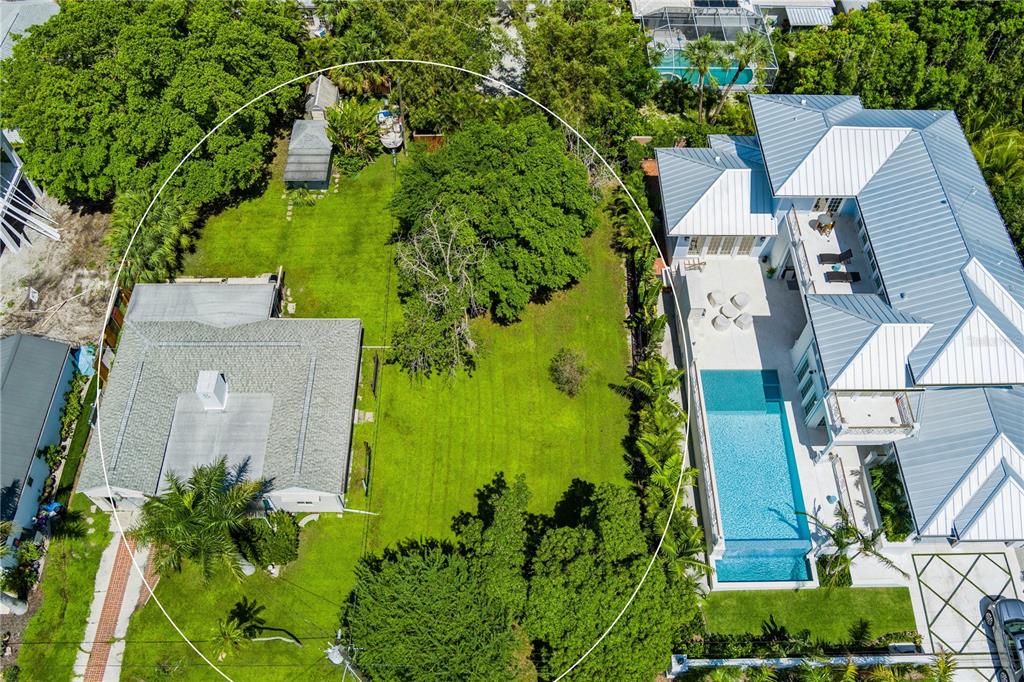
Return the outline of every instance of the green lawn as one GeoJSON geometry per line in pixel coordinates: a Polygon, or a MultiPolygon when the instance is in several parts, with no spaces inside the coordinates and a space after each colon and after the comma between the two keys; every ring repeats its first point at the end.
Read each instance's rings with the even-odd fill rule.
{"type": "Polygon", "coordinates": [[[709,631],[724,634],[760,633],[762,622],[773,616],[778,624],[786,626],[792,633],[809,628],[813,637],[832,642],[841,642],[848,638],[851,628],[862,619],[869,622],[872,636],[878,636],[886,633],[916,630],[909,592],[906,588],[837,588],[830,591],[823,589],[806,590],[720,591],[709,594],[704,610],[709,631]]]}
{"type": "MultiPolygon", "coordinates": [[[[483,350],[473,374],[414,382],[392,365],[382,368],[378,402],[371,393],[372,350],[365,350],[359,408],[374,412],[374,422],[356,426],[350,506],[375,511],[380,516],[326,515],[303,531],[299,558],[275,580],[260,573],[237,583],[225,577],[202,587],[192,571],[162,579],[156,593],[183,630],[212,655],[215,625],[243,594],[266,605],[267,625],[289,629],[303,640],[302,648],[283,642],[252,643],[243,653],[224,660],[225,671],[235,680],[320,679],[339,674],[322,653],[337,627],[342,604],[353,584],[352,569],[360,553],[378,551],[402,538],[449,534],[453,515],[475,507],[474,492],[501,471],[510,479],[524,472],[533,491],[532,508],[548,514],[574,477],[592,481],[622,481],[625,470],[621,440],[627,434],[627,402],[609,386],[622,380],[628,361],[624,316],[624,278],[620,259],[610,249],[610,228],[604,224],[584,245],[592,271],[572,290],[558,294],[545,305],[531,305],[521,322],[503,327],[479,319],[473,326],[483,350]],[[584,390],[573,399],[556,392],[546,373],[550,359],[563,344],[583,349],[591,372],[584,390]],[[363,441],[373,444],[370,497],[362,495],[363,441]]],[[[292,222],[286,222],[278,160],[268,192],[210,219],[186,265],[186,274],[215,276],[248,275],[284,268],[297,305],[295,316],[360,317],[366,330],[364,344],[381,345],[401,312],[389,270],[393,249],[388,243],[394,224],[386,210],[395,179],[389,158],[380,160],[354,178],[343,178],[338,193],[331,191],[313,207],[294,207],[292,222]]],[[[156,665],[171,671],[173,679],[210,679],[210,671],[177,637],[153,602],[132,617],[123,680],[151,678],[156,665]]]]}
{"type": "Polygon", "coordinates": [[[389,159],[383,157],[353,178],[343,178],[311,206],[294,205],[291,222],[286,219],[288,201],[282,198],[284,191],[282,178],[286,146],[282,143],[272,167],[272,178],[265,193],[209,219],[203,229],[194,253],[185,259],[185,276],[252,276],[285,268],[285,285],[290,288],[297,317],[356,317],[363,320],[365,344],[383,345],[386,314],[398,307],[391,272],[392,250],[387,240],[395,224],[387,209],[395,182],[395,171],[389,159]]]}
{"type": "Polygon", "coordinates": [[[31,680],[70,679],[78,647],[84,635],[100,558],[112,535],[109,530],[110,517],[102,512],[89,513],[90,501],[80,493],[72,501],[71,512],[83,514],[81,522],[74,524],[82,531],[79,537],[56,537],[51,543],[47,556],[40,588],[43,594],[41,606],[33,615],[24,634],[17,662],[22,670],[22,679],[31,680]]]}

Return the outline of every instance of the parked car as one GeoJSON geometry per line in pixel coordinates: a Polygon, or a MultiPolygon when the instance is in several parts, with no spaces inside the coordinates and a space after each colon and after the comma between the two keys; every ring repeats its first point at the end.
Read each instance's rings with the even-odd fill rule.
{"type": "Polygon", "coordinates": [[[1001,598],[991,603],[986,610],[984,617],[986,623],[991,627],[1001,668],[997,675],[1000,682],[1024,682],[1024,601],[1007,598],[1001,598]]]}

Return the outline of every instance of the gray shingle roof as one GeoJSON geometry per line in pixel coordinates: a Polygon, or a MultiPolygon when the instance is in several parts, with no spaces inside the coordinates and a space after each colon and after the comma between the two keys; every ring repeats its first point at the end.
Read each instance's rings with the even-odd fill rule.
{"type": "Polygon", "coordinates": [[[328,78],[321,73],[307,88],[306,91],[307,96],[305,108],[307,112],[322,111],[337,104],[339,97],[339,88],[328,78]]]}
{"type": "Polygon", "coordinates": [[[197,283],[183,283],[138,284],[134,287],[127,314],[134,322],[157,321],[194,321],[215,326],[227,326],[269,319],[272,313],[277,287],[274,283],[249,284],[197,283]],[[230,286],[231,298],[223,296],[225,286],[230,286]]]}
{"type": "Polygon", "coordinates": [[[0,340],[0,457],[2,496],[0,503],[0,515],[5,521],[12,517],[33,458],[36,454],[36,448],[70,350],[69,344],[29,335],[15,334],[0,340]]]}
{"type": "MultiPolygon", "coordinates": [[[[127,319],[100,409],[99,417],[110,485],[151,494],[157,490],[178,397],[194,392],[200,370],[222,371],[229,381],[229,406],[232,394],[268,394],[273,400],[262,473],[278,489],[294,486],[330,493],[341,493],[347,469],[362,333],[359,319],[271,319],[228,327],[215,327],[195,322],[137,322],[127,319]]],[[[95,431],[79,485],[84,489],[105,485],[95,431]]],[[[225,453],[209,452],[210,460],[225,453]]]]}
{"type": "Polygon", "coordinates": [[[291,182],[319,182],[327,180],[330,174],[330,163],[332,144],[326,134],[327,122],[299,119],[294,122],[292,133],[289,143],[288,154],[284,175],[285,180],[291,182]]]}

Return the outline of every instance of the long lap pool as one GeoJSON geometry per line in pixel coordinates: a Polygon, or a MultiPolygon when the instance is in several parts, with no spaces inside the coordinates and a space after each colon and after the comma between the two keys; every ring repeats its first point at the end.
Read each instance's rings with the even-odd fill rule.
{"type": "Polygon", "coordinates": [[[791,438],[783,405],[778,375],[775,371],[702,370],[701,375],[708,430],[725,542],[725,555],[714,565],[719,582],[765,582],[809,580],[811,576],[806,556],[810,546],[810,537],[791,438]]]}

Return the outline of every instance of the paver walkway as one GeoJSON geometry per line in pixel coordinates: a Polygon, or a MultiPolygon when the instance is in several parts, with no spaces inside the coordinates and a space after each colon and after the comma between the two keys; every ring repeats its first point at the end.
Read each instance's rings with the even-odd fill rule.
{"type": "Polygon", "coordinates": [[[118,546],[106,591],[98,625],[95,633],[84,676],[85,682],[103,682],[111,647],[129,580],[133,569],[132,554],[135,550],[135,542],[131,539],[126,540],[121,536],[115,536],[118,546]]]}
{"type": "Polygon", "coordinates": [[[980,553],[913,554],[914,575],[927,622],[927,639],[924,645],[934,652],[945,650],[957,655],[958,664],[957,679],[972,682],[994,679],[997,667],[991,633],[983,621],[984,611],[993,597],[1019,597],[1013,578],[1013,571],[1005,553],[980,553]]]}

